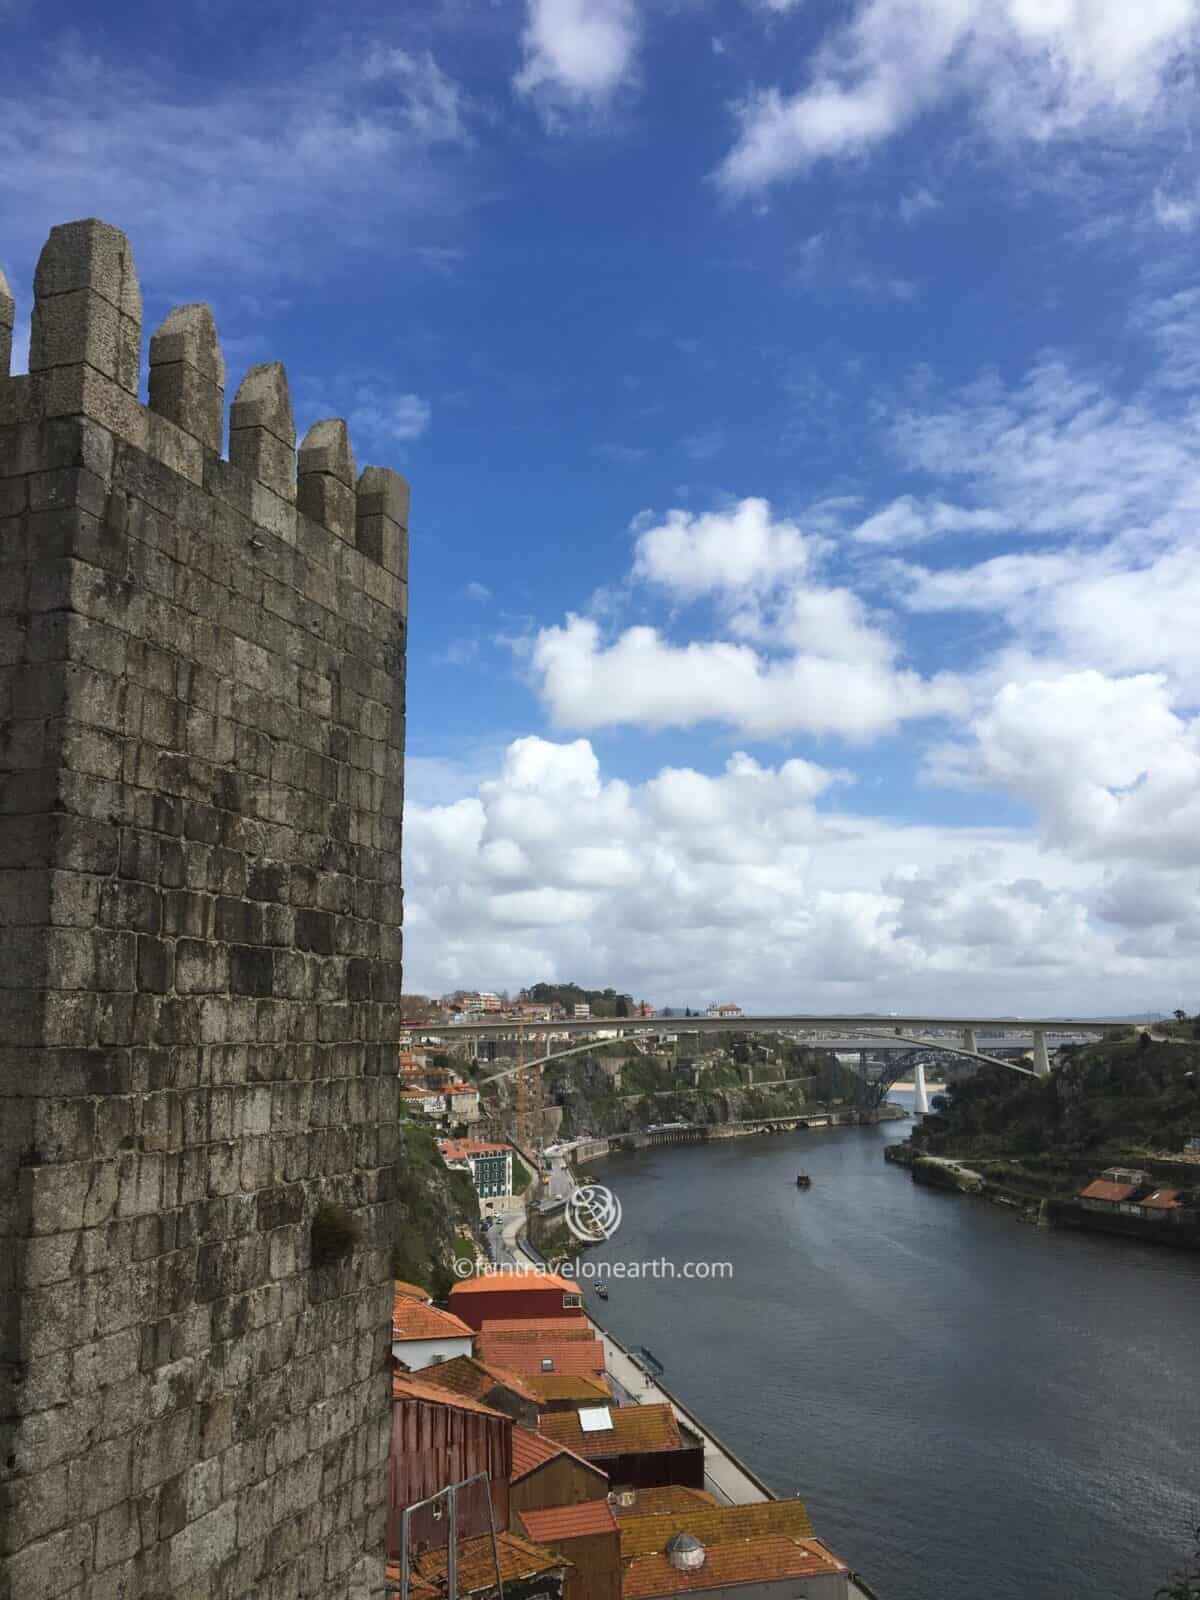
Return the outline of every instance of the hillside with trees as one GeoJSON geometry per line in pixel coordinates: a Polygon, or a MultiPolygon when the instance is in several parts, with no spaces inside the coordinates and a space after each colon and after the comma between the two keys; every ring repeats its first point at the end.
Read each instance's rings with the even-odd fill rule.
{"type": "Polygon", "coordinates": [[[1155,1037],[1134,1032],[1075,1050],[1046,1078],[1034,1078],[997,1067],[983,1067],[934,1098],[934,1112],[915,1129],[910,1143],[917,1153],[961,1159],[994,1178],[1001,1175],[1036,1192],[1069,1192],[1078,1177],[1109,1165],[1134,1165],[1152,1170],[1157,1162],[1180,1160],[1188,1137],[1200,1132],[1200,1045],[1193,1022],[1185,1018],[1155,1030],[1155,1037]]]}

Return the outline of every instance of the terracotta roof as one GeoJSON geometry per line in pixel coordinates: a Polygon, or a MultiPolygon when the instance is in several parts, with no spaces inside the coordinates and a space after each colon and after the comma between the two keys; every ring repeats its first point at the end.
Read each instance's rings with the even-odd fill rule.
{"type": "Polygon", "coordinates": [[[511,1424],[511,1417],[469,1396],[436,1385],[408,1372],[392,1372],[392,1401],[410,1399],[499,1418],[511,1424]]]}
{"type": "Polygon", "coordinates": [[[393,1280],[393,1300],[400,1299],[414,1299],[429,1303],[432,1299],[430,1292],[418,1285],[400,1280],[393,1280]]]}
{"type": "Polygon", "coordinates": [[[456,1284],[451,1293],[451,1299],[458,1295],[539,1290],[549,1290],[571,1294],[580,1294],[579,1286],[556,1275],[535,1270],[487,1273],[456,1284]]]}
{"type": "Polygon", "coordinates": [[[682,1449],[682,1441],[674,1414],[669,1404],[658,1404],[610,1408],[612,1428],[594,1432],[584,1432],[576,1412],[543,1413],[539,1418],[539,1431],[567,1446],[577,1454],[586,1458],[609,1457],[624,1454],[682,1449]]]}
{"type": "Polygon", "coordinates": [[[607,1499],[599,1499],[568,1506],[522,1511],[519,1514],[527,1532],[531,1538],[543,1544],[576,1538],[618,1532],[618,1524],[607,1499]]]}
{"type": "Polygon", "coordinates": [[[430,1366],[421,1370],[422,1381],[480,1400],[500,1384],[535,1405],[541,1397],[534,1392],[518,1374],[493,1368],[469,1356],[463,1355],[430,1366]]]}
{"type": "Polygon", "coordinates": [[[1114,1203],[1126,1200],[1136,1192],[1137,1185],[1113,1182],[1097,1178],[1079,1192],[1078,1198],[1100,1200],[1114,1203]]]}
{"type": "Polygon", "coordinates": [[[623,1506],[618,1499],[613,1501],[613,1511],[622,1524],[630,1518],[689,1513],[702,1507],[716,1506],[720,1503],[708,1491],[675,1485],[636,1489],[633,1506],[623,1506]]]}
{"type": "Polygon", "coordinates": [[[394,1341],[474,1338],[474,1331],[459,1318],[450,1312],[441,1310],[431,1304],[402,1296],[395,1296],[393,1301],[392,1320],[392,1337],[394,1341]]]}
{"type": "Polygon", "coordinates": [[[594,1331],[585,1319],[578,1317],[560,1316],[556,1317],[533,1317],[526,1319],[482,1319],[480,1332],[499,1341],[514,1342],[529,1342],[551,1335],[557,1340],[589,1340],[595,1337],[594,1331]]]}
{"type": "MultiPolygon", "coordinates": [[[[505,1583],[536,1577],[544,1574],[574,1569],[569,1560],[513,1533],[506,1532],[497,1534],[495,1555],[499,1556],[499,1578],[505,1583]]],[[[460,1542],[457,1547],[457,1576],[460,1596],[493,1589],[496,1579],[496,1566],[490,1534],[460,1542]]],[[[410,1600],[444,1600],[447,1582],[448,1550],[444,1547],[422,1552],[410,1566],[410,1600]]],[[[387,1581],[398,1590],[400,1583],[400,1563],[388,1563],[387,1581]]]]}
{"type": "Polygon", "coordinates": [[[1177,1189],[1160,1189],[1153,1192],[1139,1202],[1143,1206],[1158,1209],[1172,1209],[1181,1206],[1181,1191],[1177,1189]]]}
{"type": "Polygon", "coordinates": [[[622,1600],[649,1600],[654,1597],[707,1591],[725,1586],[798,1578],[832,1577],[845,1570],[813,1541],[797,1541],[780,1535],[747,1539],[708,1550],[702,1567],[686,1570],[675,1569],[662,1551],[638,1557],[624,1564],[622,1579],[622,1600]]]}
{"type": "Polygon", "coordinates": [[[627,1557],[661,1552],[672,1533],[683,1531],[692,1534],[708,1548],[782,1535],[792,1540],[813,1538],[813,1530],[806,1506],[800,1500],[791,1499],[730,1506],[699,1505],[658,1515],[622,1518],[622,1554],[627,1557]]]}
{"type": "MultiPolygon", "coordinates": [[[[456,1140],[449,1139],[439,1141],[439,1149],[446,1160],[458,1160],[486,1154],[508,1154],[512,1149],[509,1145],[469,1139],[456,1140]]],[[[452,1086],[443,1091],[449,1093],[455,1092],[452,1086]]]]}
{"type": "Polygon", "coordinates": [[[570,1448],[542,1434],[515,1424],[512,1436],[512,1480],[516,1481],[548,1462],[564,1455],[571,1457],[581,1465],[596,1473],[604,1482],[608,1482],[607,1474],[570,1448]]]}
{"type": "MultiPolygon", "coordinates": [[[[582,1406],[609,1405],[612,1401],[612,1391],[606,1379],[597,1375],[552,1373],[526,1375],[523,1380],[529,1391],[543,1403],[554,1401],[573,1401],[582,1406]]],[[[522,1380],[514,1377],[514,1383],[522,1380]]]]}
{"type": "Polygon", "coordinates": [[[541,1342],[496,1341],[485,1334],[478,1337],[478,1348],[481,1359],[489,1363],[530,1376],[552,1373],[574,1375],[599,1375],[605,1371],[605,1353],[603,1344],[598,1340],[557,1342],[548,1338],[541,1342]],[[546,1361],[553,1363],[549,1368],[543,1366],[546,1361]]]}

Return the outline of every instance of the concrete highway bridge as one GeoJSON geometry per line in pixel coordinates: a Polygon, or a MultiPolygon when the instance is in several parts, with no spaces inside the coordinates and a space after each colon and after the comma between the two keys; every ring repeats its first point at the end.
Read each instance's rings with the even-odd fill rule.
{"type": "MultiPolygon", "coordinates": [[[[1019,1074],[1047,1076],[1050,1072],[1048,1039],[1063,1043],[1129,1029],[1128,1020],[1100,1019],[843,1014],[770,1014],[733,1017],[600,1018],[520,1023],[508,1017],[451,1024],[430,1032],[442,1038],[462,1037],[472,1040],[586,1036],[582,1043],[526,1058],[525,1068],[539,1070],[549,1063],[624,1038],[711,1032],[776,1032],[823,1049],[864,1052],[890,1049],[939,1051],[964,1060],[1002,1066],[1019,1074]],[[1007,1049],[1020,1042],[1033,1052],[1033,1067],[980,1049],[980,1034],[989,1043],[1007,1049]]],[[[916,1110],[927,1110],[923,1064],[916,1066],[916,1110]]],[[[522,1068],[515,1062],[481,1079],[482,1084],[514,1076],[522,1068]]]]}

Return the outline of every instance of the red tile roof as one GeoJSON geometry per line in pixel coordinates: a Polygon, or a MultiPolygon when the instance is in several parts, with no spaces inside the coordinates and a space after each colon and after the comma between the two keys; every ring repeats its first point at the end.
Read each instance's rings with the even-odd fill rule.
{"type": "Polygon", "coordinates": [[[473,1339],[474,1331],[458,1317],[431,1304],[396,1294],[393,1299],[392,1322],[392,1341],[455,1339],[473,1339]]]}
{"type": "Polygon", "coordinates": [[[1177,1189],[1161,1189],[1155,1191],[1143,1199],[1140,1204],[1146,1207],[1164,1210],[1178,1208],[1181,1204],[1181,1191],[1177,1189]]]}
{"type": "Polygon", "coordinates": [[[511,1424],[511,1419],[505,1414],[469,1396],[436,1385],[407,1372],[392,1372],[392,1397],[394,1402],[409,1399],[498,1418],[511,1424]]]}
{"type": "Polygon", "coordinates": [[[607,1498],[570,1505],[545,1509],[520,1511],[519,1515],[529,1536],[539,1543],[546,1544],[575,1538],[617,1533],[618,1525],[607,1498]]]}
{"type": "MultiPolygon", "coordinates": [[[[555,1401],[568,1401],[584,1407],[612,1404],[612,1391],[606,1379],[597,1375],[553,1373],[526,1375],[523,1380],[529,1392],[536,1396],[542,1405],[555,1401]]],[[[514,1383],[522,1381],[514,1376],[514,1383]]]]}
{"type": "Polygon", "coordinates": [[[683,1571],[674,1567],[662,1551],[625,1562],[622,1577],[622,1600],[649,1600],[653,1597],[702,1592],[725,1586],[799,1578],[833,1577],[845,1570],[814,1541],[794,1541],[783,1535],[749,1539],[707,1550],[703,1566],[683,1571]]]}
{"type": "Polygon", "coordinates": [[[576,1412],[543,1413],[539,1418],[539,1431],[567,1446],[575,1453],[586,1458],[675,1450],[682,1448],[683,1443],[674,1414],[668,1403],[609,1408],[612,1428],[591,1432],[583,1431],[576,1412]]]}
{"type": "Polygon", "coordinates": [[[543,1290],[576,1295],[580,1293],[579,1285],[568,1281],[556,1275],[531,1269],[484,1274],[458,1283],[451,1292],[451,1297],[467,1294],[473,1295],[500,1292],[512,1293],[543,1290]]]}
{"type": "Polygon", "coordinates": [[[1136,1192],[1137,1184],[1118,1183],[1097,1178],[1080,1191],[1077,1198],[1099,1200],[1115,1203],[1127,1200],[1136,1192]]]}
{"type": "Polygon", "coordinates": [[[633,1505],[622,1505],[619,1498],[613,1501],[614,1514],[623,1522],[634,1517],[644,1517],[692,1512],[702,1507],[716,1506],[720,1503],[707,1491],[676,1485],[670,1485],[628,1491],[633,1494],[633,1505]]]}
{"type": "Polygon", "coordinates": [[[425,1289],[418,1285],[400,1280],[393,1280],[393,1298],[414,1299],[428,1303],[432,1300],[431,1294],[425,1289]]]}
{"type": "Polygon", "coordinates": [[[813,1538],[813,1530],[806,1506],[800,1500],[789,1499],[730,1506],[700,1504],[658,1515],[635,1516],[622,1519],[622,1550],[624,1556],[639,1556],[661,1551],[673,1533],[683,1531],[694,1535],[707,1548],[775,1535],[783,1535],[793,1540],[813,1538]]]}
{"type": "Polygon", "coordinates": [[[513,1426],[512,1445],[513,1464],[512,1469],[512,1480],[516,1481],[548,1462],[564,1455],[571,1457],[607,1483],[607,1474],[565,1445],[546,1436],[517,1424],[513,1426]]]}
{"type": "Polygon", "coordinates": [[[502,1386],[535,1405],[544,1397],[535,1393],[518,1374],[493,1368],[469,1356],[463,1355],[421,1369],[421,1379],[426,1383],[477,1399],[482,1399],[498,1386],[502,1386]]]}
{"type": "Polygon", "coordinates": [[[605,1353],[603,1344],[599,1340],[579,1341],[552,1341],[548,1338],[541,1342],[497,1341],[484,1334],[479,1336],[477,1342],[480,1358],[492,1365],[499,1366],[530,1376],[552,1373],[575,1375],[599,1375],[605,1371],[605,1353]],[[547,1361],[552,1364],[548,1369],[542,1364],[547,1361]]]}
{"type": "MultiPolygon", "coordinates": [[[[471,1139],[448,1139],[439,1141],[439,1149],[446,1160],[459,1160],[478,1155],[510,1153],[512,1146],[471,1139]]],[[[444,1092],[453,1092],[452,1088],[444,1092]]]]}
{"type": "MultiPolygon", "coordinates": [[[[495,1555],[499,1555],[499,1577],[504,1584],[574,1568],[569,1560],[513,1533],[505,1532],[497,1534],[495,1555]]],[[[480,1591],[493,1592],[497,1574],[491,1536],[484,1536],[460,1542],[456,1548],[459,1595],[466,1596],[480,1591]]],[[[416,1557],[410,1568],[410,1600],[445,1600],[448,1571],[448,1550],[443,1547],[424,1551],[416,1557]]],[[[400,1586],[400,1563],[388,1563],[387,1582],[398,1591],[400,1586]]]]}
{"type": "Polygon", "coordinates": [[[498,1339],[524,1341],[535,1340],[547,1334],[553,1335],[556,1339],[585,1340],[595,1338],[594,1331],[586,1321],[578,1317],[559,1316],[555,1317],[541,1317],[497,1319],[484,1318],[481,1323],[481,1333],[498,1339]]]}

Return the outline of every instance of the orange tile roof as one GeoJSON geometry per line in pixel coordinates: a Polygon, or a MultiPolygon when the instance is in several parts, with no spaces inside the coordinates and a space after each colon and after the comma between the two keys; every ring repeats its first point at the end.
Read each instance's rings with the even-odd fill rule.
{"type": "MultiPolygon", "coordinates": [[[[582,1406],[608,1405],[612,1403],[612,1392],[607,1380],[600,1376],[577,1374],[550,1373],[526,1375],[523,1381],[529,1390],[542,1404],[552,1401],[573,1401],[582,1406]]],[[[514,1377],[514,1382],[521,1381],[514,1377]]]]}
{"type": "Polygon", "coordinates": [[[535,1405],[539,1398],[518,1374],[491,1367],[469,1356],[464,1355],[420,1369],[422,1380],[427,1383],[478,1399],[491,1392],[500,1384],[535,1405]]]}
{"type": "Polygon", "coordinates": [[[454,1339],[474,1339],[474,1333],[470,1327],[451,1312],[441,1310],[431,1304],[402,1296],[395,1296],[393,1301],[392,1320],[392,1341],[454,1339]]]}
{"type": "Polygon", "coordinates": [[[622,1577],[622,1600],[650,1600],[654,1597],[707,1591],[725,1586],[799,1578],[832,1577],[845,1570],[814,1541],[796,1541],[780,1535],[749,1539],[708,1550],[704,1564],[697,1569],[679,1570],[673,1566],[662,1551],[636,1558],[624,1565],[622,1577]]]}
{"type": "Polygon", "coordinates": [[[541,1544],[618,1532],[618,1524],[607,1498],[570,1505],[545,1509],[521,1511],[519,1515],[529,1536],[541,1544]]]}
{"type": "Polygon", "coordinates": [[[609,1478],[602,1470],[568,1447],[542,1434],[515,1424],[513,1428],[512,1443],[513,1464],[511,1480],[516,1481],[548,1462],[564,1455],[569,1456],[594,1473],[607,1484],[609,1478]]]}
{"type": "MultiPolygon", "coordinates": [[[[439,1141],[439,1148],[444,1157],[449,1160],[465,1159],[473,1155],[509,1153],[512,1147],[508,1145],[470,1139],[448,1139],[439,1141]]],[[[454,1092],[452,1086],[444,1092],[454,1092]]]]}
{"type": "Polygon", "coordinates": [[[429,1303],[432,1299],[430,1292],[418,1285],[400,1280],[393,1280],[393,1300],[399,1299],[414,1299],[429,1303]]]}
{"type": "Polygon", "coordinates": [[[644,1517],[692,1512],[702,1507],[716,1506],[720,1503],[708,1491],[676,1485],[670,1485],[634,1490],[634,1504],[623,1506],[618,1499],[613,1502],[614,1513],[622,1523],[632,1517],[644,1517]]]}
{"type": "Polygon", "coordinates": [[[457,1283],[451,1293],[451,1299],[458,1295],[537,1290],[550,1290],[572,1294],[580,1294],[579,1286],[553,1274],[532,1269],[485,1274],[457,1283]]]}
{"type": "Polygon", "coordinates": [[[533,1317],[526,1319],[482,1319],[480,1332],[501,1341],[527,1342],[536,1340],[550,1333],[556,1339],[589,1340],[595,1337],[594,1330],[583,1317],[533,1317]]]}
{"type": "Polygon", "coordinates": [[[558,1342],[547,1339],[541,1342],[496,1341],[485,1334],[478,1337],[477,1344],[481,1360],[530,1376],[552,1373],[578,1375],[599,1375],[605,1371],[605,1353],[603,1344],[599,1340],[558,1342]],[[553,1363],[549,1368],[543,1366],[546,1361],[553,1363]]]}
{"type": "Polygon", "coordinates": [[[1181,1191],[1177,1189],[1163,1189],[1154,1191],[1140,1202],[1142,1206],[1164,1210],[1177,1208],[1181,1206],[1181,1191]]]}
{"type": "Polygon", "coordinates": [[[800,1500],[791,1499],[729,1506],[699,1504],[664,1514],[622,1517],[622,1553],[629,1558],[660,1552],[673,1533],[683,1531],[692,1534],[708,1548],[781,1535],[793,1540],[813,1538],[813,1530],[806,1506],[800,1500]]]}
{"type": "Polygon", "coordinates": [[[443,1388],[406,1372],[392,1372],[392,1401],[413,1399],[458,1410],[476,1413],[498,1418],[511,1424],[511,1419],[505,1414],[467,1395],[443,1388]]]}
{"type": "MultiPolygon", "coordinates": [[[[499,1579],[507,1583],[573,1569],[573,1564],[567,1559],[511,1532],[497,1533],[495,1554],[490,1535],[462,1541],[457,1546],[457,1576],[460,1595],[465,1596],[477,1591],[490,1591],[494,1586],[497,1574],[494,1554],[499,1556],[499,1579]]],[[[410,1600],[444,1600],[448,1574],[448,1550],[443,1547],[428,1550],[417,1556],[410,1567],[410,1600]]],[[[400,1563],[392,1562],[387,1565],[387,1582],[398,1590],[400,1583],[400,1563]]]]}
{"type": "Polygon", "coordinates": [[[1116,1203],[1126,1200],[1136,1192],[1137,1184],[1118,1183],[1097,1178],[1079,1192],[1078,1199],[1094,1199],[1116,1203]]]}
{"type": "Polygon", "coordinates": [[[575,1411],[542,1414],[539,1418],[539,1431],[567,1446],[576,1454],[589,1458],[681,1449],[682,1440],[674,1414],[668,1403],[609,1408],[613,1428],[595,1432],[584,1432],[575,1411]]]}

